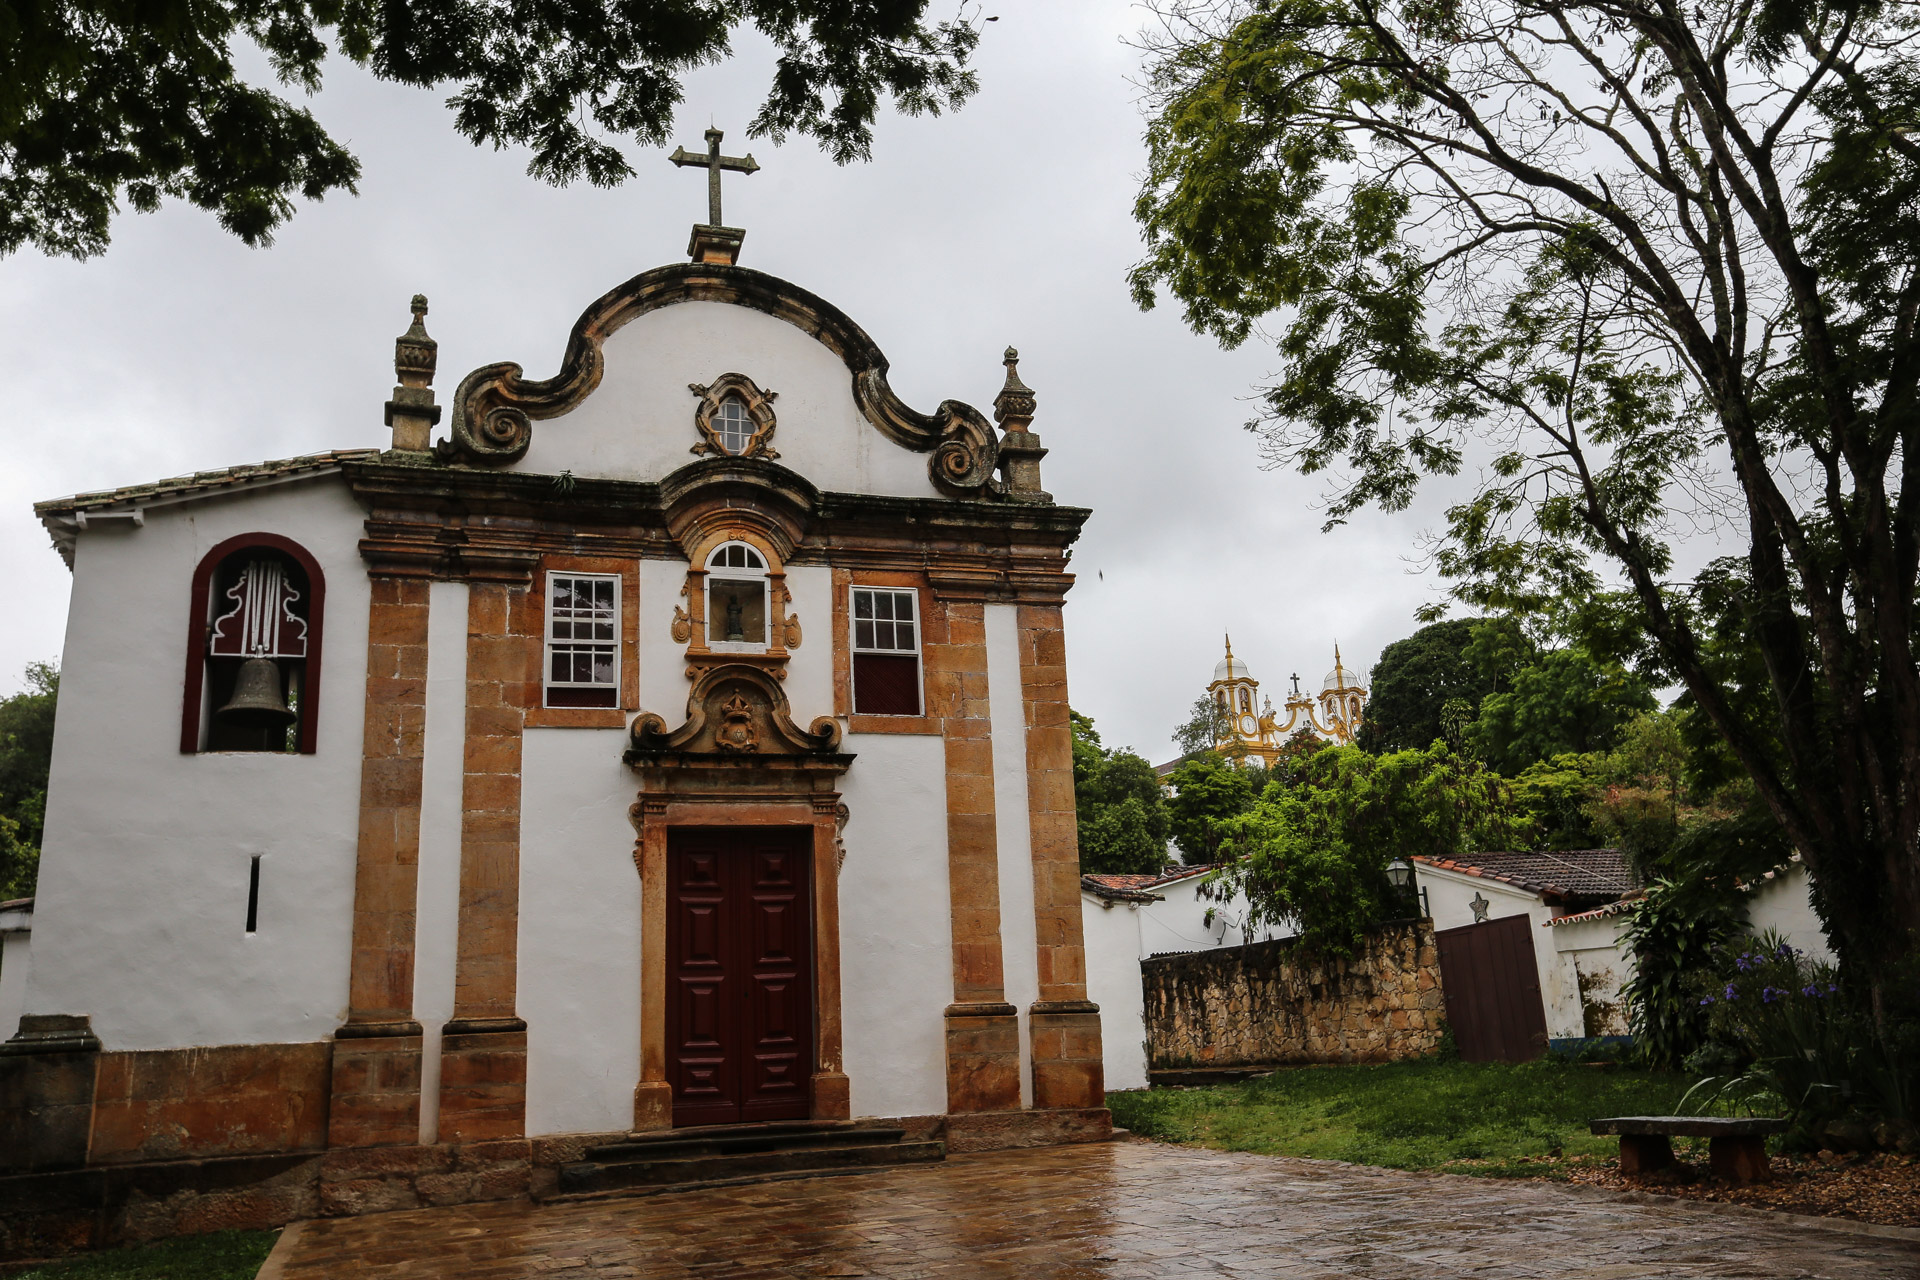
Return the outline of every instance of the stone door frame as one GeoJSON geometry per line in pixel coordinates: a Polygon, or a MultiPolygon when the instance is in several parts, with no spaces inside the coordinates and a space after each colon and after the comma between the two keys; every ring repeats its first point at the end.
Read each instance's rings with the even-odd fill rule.
{"type": "Polygon", "coordinates": [[[810,1081],[812,1120],[850,1119],[850,1084],[843,1069],[838,884],[838,835],[845,811],[836,790],[742,796],[719,793],[689,794],[643,787],[629,813],[638,834],[634,856],[641,879],[641,1071],[634,1098],[634,1132],[673,1127],[672,1089],[667,1077],[667,848],[671,829],[701,827],[776,827],[810,829],[812,858],[814,1066],[810,1081]]]}

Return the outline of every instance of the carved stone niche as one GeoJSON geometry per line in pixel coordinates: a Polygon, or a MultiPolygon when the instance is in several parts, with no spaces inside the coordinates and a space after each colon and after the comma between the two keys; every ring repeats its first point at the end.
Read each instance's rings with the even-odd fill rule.
{"type": "Polygon", "coordinates": [[[646,778],[643,792],[689,793],[717,789],[731,798],[754,792],[790,795],[831,790],[855,757],[840,751],[841,727],[831,716],[821,716],[803,730],[794,722],[788,700],[775,675],[755,665],[729,664],[707,667],[698,673],[690,690],[684,723],[670,730],[660,715],[643,711],[633,722],[624,762],[646,778]]]}
{"type": "Polygon", "coordinates": [[[765,667],[782,679],[790,650],[799,647],[804,632],[798,619],[787,611],[792,599],[785,582],[786,562],[803,540],[820,494],[805,478],[762,458],[723,457],[691,464],[674,472],[661,481],[662,504],[668,528],[690,562],[682,594],[684,605],[676,605],[670,633],[676,643],[684,644],[690,679],[701,669],[714,665],[748,664],[765,667]],[[710,646],[706,610],[707,559],[716,548],[729,541],[744,542],[764,558],[767,587],[765,648],[749,652],[710,646]]]}

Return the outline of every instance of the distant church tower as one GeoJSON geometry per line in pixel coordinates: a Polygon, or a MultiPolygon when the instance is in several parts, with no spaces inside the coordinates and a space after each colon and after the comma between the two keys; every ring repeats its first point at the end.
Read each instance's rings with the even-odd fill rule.
{"type": "Polygon", "coordinates": [[[1301,694],[1299,676],[1292,677],[1292,691],[1285,704],[1286,717],[1283,722],[1275,715],[1270,699],[1262,700],[1258,682],[1244,661],[1232,653],[1230,635],[1225,638],[1225,655],[1217,665],[1206,691],[1222,715],[1227,735],[1218,746],[1230,753],[1259,759],[1269,764],[1280,755],[1286,739],[1301,728],[1342,745],[1351,744],[1362,722],[1368,693],[1357,672],[1345,667],[1336,644],[1334,668],[1325,676],[1316,707],[1314,698],[1301,694]]]}
{"type": "Polygon", "coordinates": [[[1221,712],[1230,734],[1229,741],[1256,753],[1270,745],[1261,739],[1259,684],[1245,664],[1233,655],[1230,635],[1225,638],[1225,656],[1216,666],[1213,680],[1208,686],[1208,692],[1221,712]]]}

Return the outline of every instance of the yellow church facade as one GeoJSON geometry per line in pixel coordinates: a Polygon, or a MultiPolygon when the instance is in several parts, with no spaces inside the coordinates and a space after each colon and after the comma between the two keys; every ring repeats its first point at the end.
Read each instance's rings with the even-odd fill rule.
{"type": "Polygon", "coordinates": [[[1343,745],[1352,743],[1362,723],[1368,692],[1357,672],[1345,666],[1336,644],[1334,665],[1324,678],[1317,698],[1302,694],[1298,675],[1291,676],[1291,690],[1283,706],[1284,720],[1260,690],[1260,683],[1243,660],[1234,655],[1227,635],[1224,656],[1217,664],[1206,691],[1220,712],[1224,734],[1219,747],[1233,754],[1257,759],[1269,765],[1280,756],[1287,740],[1301,730],[1343,745]]]}

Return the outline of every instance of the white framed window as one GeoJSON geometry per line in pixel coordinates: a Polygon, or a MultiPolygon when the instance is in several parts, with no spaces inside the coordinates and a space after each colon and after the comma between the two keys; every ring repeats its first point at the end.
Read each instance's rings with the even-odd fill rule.
{"type": "Polygon", "coordinates": [[[917,614],[918,592],[908,589],[855,586],[851,588],[851,641],[853,688],[853,711],[857,714],[916,716],[922,714],[919,620],[917,614]]]}
{"type": "Polygon", "coordinates": [[[756,429],[743,399],[737,394],[725,396],[715,411],[712,422],[713,431],[723,452],[734,457],[744,453],[755,433],[756,429]]]}
{"type": "Polygon", "coordinates": [[[545,706],[557,708],[616,708],[619,704],[620,658],[620,577],[613,575],[551,572],[547,577],[545,671],[545,706]]]}
{"type": "Polygon", "coordinates": [[[743,652],[764,650],[768,643],[768,583],[766,561],[761,552],[744,542],[726,542],[710,554],[706,562],[706,623],[708,647],[714,650],[743,652]]]}

